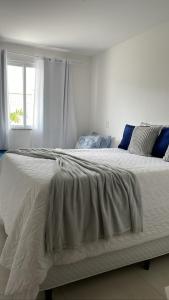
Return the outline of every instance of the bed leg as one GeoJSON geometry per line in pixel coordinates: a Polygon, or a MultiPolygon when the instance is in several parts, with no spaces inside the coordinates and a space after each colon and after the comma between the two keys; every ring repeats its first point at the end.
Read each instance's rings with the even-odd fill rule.
{"type": "Polygon", "coordinates": [[[48,289],[50,290],[45,290],[45,300],[52,300],[52,289],[48,289]]]}
{"type": "Polygon", "coordinates": [[[151,260],[150,259],[145,261],[144,260],[143,266],[144,271],[145,270],[149,270],[150,268],[151,260]]]}

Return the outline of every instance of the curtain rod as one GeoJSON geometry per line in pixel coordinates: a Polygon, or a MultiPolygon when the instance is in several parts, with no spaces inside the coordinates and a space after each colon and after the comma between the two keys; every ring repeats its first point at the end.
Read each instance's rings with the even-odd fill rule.
{"type": "MultiPolygon", "coordinates": [[[[35,58],[48,59],[54,59],[59,62],[64,62],[67,58],[51,57],[42,56],[38,55],[31,55],[23,53],[20,53],[12,51],[8,51],[6,52],[12,54],[16,55],[20,56],[19,55],[31,58],[35,58]]],[[[79,60],[70,59],[70,63],[73,64],[85,64],[85,62],[82,62],[79,60]]]]}

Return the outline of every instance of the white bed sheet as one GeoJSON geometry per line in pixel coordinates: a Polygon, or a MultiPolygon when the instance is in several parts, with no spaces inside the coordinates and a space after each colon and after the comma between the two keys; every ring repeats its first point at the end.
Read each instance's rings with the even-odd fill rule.
{"type": "MultiPolygon", "coordinates": [[[[113,238],[109,241],[100,241],[92,244],[84,245],[80,248],[72,251],[66,250],[56,255],[53,260],[48,260],[47,258],[41,257],[38,262],[45,271],[53,264],[57,265],[75,262],[90,257],[95,256],[117,250],[122,249],[159,238],[169,236],[169,163],[165,162],[161,159],[156,158],[139,156],[130,154],[126,151],[118,149],[109,149],[95,150],[67,150],[73,154],[91,160],[129,169],[135,173],[140,183],[143,203],[143,221],[144,231],[138,234],[128,233],[113,238]]],[[[15,222],[28,192],[32,189],[35,197],[42,187],[47,184],[54,173],[55,167],[55,162],[50,160],[38,159],[27,157],[18,156],[14,154],[7,154],[0,163],[0,213],[1,221],[5,228],[7,235],[11,234],[15,222]]],[[[15,291],[16,286],[9,290],[15,291]]]]}

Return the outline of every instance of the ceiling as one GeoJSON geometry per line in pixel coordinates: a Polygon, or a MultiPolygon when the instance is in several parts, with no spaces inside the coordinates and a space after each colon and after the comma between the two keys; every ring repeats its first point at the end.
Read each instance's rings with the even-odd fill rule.
{"type": "Polygon", "coordinates": [[[66,51],[76,51],[83,54],[91,55],[108,48],[133,36],[145,31],[155,25],[169,20],[169,0],[0,0],[0,39],[22,43],[27,43],[39,46],[53,48],[60,48],[66,51]]]}

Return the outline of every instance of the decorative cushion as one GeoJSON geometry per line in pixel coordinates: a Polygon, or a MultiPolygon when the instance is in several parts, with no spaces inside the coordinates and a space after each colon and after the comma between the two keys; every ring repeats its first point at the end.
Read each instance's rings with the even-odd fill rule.
{"type": "Polygon", "coordinates": [[[164,157],[163,158],[165,161],[169,162],[169,145],[168,147],[164,157]]]}
{"type": "Polygon", "coordinates": [[[169,128],[169,125],[165,125],[167,124],[163,125],[159,124],[161,125],[157,124],[159,125],[156,124],[152,124],[144,122],[142,122],[141,121],[140,126],[151,126],[156,127],[157,125],[157,127],[161,126],[161,128],[165,127],[169,128]]]}
{"type": "Polygon", "coordinates": [[[163,158],[167,149],[169,145],[169,128],[164,127],[161,131],[159,136],[157,138],[152,151],[152,156],[159,157],[159,158],[163,158]]]}
{"type": "Polygon", "coordinates": [[[101,141],[101,137],[97,135],[91,135],[87,136],[81,136],[78,141],[76,145],[76,148],[79,149],[85,149],[96,148],[100,148],[101,141]]]}
{"type": "Polygon", "coordinates": [[[118,148],[120,148],[126,150],[127,150],[130,143],[130,142],[134,128],[135,128],[135,126],[127,124],[125,125],[127,126],[125,126],[122,139],[119,145],[118,144],[118,148]]]}
{"type": "Polygon", "coordinates": [[[150,156],[155,142],[160,130],[161,130],[161,126],[157,127],[159,126],[152,127],[154,126],[136,126],[133,132],[129,146],[128,150],[129,150],[130,153],[135,154],[147,156],[150,156]]]}
{"type": "Polygon", "coordinates": [[[112,144],[112,137],[110,136],[101,135],[95,132],[92,132],[92,135],[100,136],[101,138],[100,148],[111,148],[112,144]]]}

